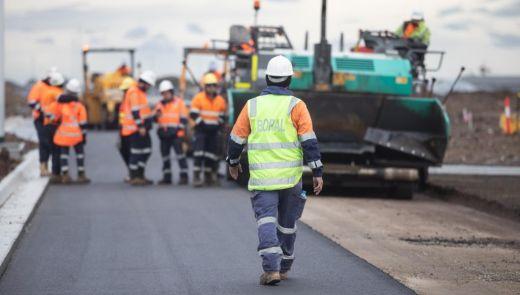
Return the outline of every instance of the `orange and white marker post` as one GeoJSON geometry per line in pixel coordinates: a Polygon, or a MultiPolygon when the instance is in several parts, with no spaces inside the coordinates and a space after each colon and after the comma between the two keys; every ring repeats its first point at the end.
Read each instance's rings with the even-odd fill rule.
{"type": "Polygon", "coordinates": [[[504,100],[504,104],[505,110],[504,109],[505,117],[505,133],[508,134],[512,134],[511,117],[510,98],[508,97],[507,96],[504,100]]]}

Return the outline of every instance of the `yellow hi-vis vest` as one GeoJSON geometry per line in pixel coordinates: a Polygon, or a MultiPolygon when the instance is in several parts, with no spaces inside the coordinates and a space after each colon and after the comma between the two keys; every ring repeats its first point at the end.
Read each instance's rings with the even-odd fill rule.
{"type": "Polygon", "coordinates": [[[298,137],[297,131],[291,119],[291,112],[294,107],[300,100],[294,97],[285,95],[266,95],[252,98],[247,102],[248,107],[251,132],[248,138],[247,150],[250,174],[248,186],[249,191],[260,190],[269,191],[286,189],[293,187],[300,182],[303,171],[303,154],[298,137]]]}

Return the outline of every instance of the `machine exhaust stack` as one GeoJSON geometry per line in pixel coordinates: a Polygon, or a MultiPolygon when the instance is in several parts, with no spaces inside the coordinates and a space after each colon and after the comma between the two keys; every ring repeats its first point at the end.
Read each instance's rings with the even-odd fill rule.
{"type": "Polygon", "coordinates": [[[315,89],[319,91],[325,91],[330,90],[331,80],[332,75],[331,60],[331,45],[327,42],[326,35],[326,0],[322,0],[321,19],[321,34],[320,43],[315,44],[314,49],[314,71],[315,89]]]}
{"type": "Polygon", "coordinates": [[[304,45],[304,50],[307,51],[309,46],[308,47],[309,39],[309,33],[307,30],[305,34],[304,45]]]}
{"type": "Polygon", "coordinates": [[[339,46],[340,48],[340,52],[344,52],[344,34],[342,31],[340,35],[340,39],[339,43],[340,42],[339,46]]]}

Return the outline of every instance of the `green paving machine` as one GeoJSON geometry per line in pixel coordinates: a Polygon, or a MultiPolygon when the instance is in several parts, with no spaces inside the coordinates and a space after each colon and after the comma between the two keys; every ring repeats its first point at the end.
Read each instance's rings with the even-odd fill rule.
{"type": "MultiPolygon", "coordinates": [[[[384,186],[404,197],[411,197],[417,184],[426,183],[428,167],[440,165],[443,160],[450,134],[450,124],[448,116],[440,100],[433,97],[422,97],[414,92],[414,72],[410,60],[398,54],[389,53],[333,52],[331,44],[326,40],[326,0],[322,0],[321,38],[319,43],[315,44],[313,52],[308,50],[300,52],[295,50],[283,27],[257,26],[232,26],[228,43],[229,75],[226,92],[230,108],[230,124],[231,126],[248,99],[257,96],[265,85],[265,70],[270,59],[281,53],[292,61],[295,73],[290,88],[296,96],[306,103],[313,119],[314,128],[318,138],[324,166],[324,179],[326,183],[337,186],[365,187],[384,186]]],[[[310,180],[310,169],[303,181],[310,180]]]]}

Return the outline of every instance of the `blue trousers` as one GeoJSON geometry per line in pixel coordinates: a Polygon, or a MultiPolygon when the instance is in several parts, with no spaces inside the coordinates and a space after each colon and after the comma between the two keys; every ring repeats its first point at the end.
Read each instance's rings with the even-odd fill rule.
{"type": "Polygon", "coordinates": [[[296,235],[296,221],[300,218],[303,211],[306,199],[305,192],[302,191],[302,185],[301,182],[294,187],[287,189],[276,191],[253,191],[252,205],[257,223],[259,241],[258,252],[262,260],[262,266],[264,271],[269,272],[275,271],[286,272],[290,270],[294,259],[294,246],[296,235]]]}

